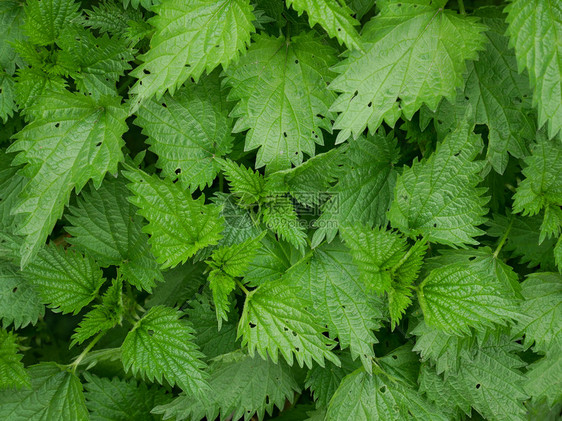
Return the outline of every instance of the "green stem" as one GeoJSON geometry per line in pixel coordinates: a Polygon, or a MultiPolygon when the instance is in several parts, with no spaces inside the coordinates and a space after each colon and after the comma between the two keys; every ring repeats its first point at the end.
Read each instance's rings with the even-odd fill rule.
{"type": "Polygon", "coordinates": [[[464,5],[464,1],[462,0],[458,0],[459,12],[464,15],[466,14],[465,6],[464,5]]]}
{"type": "Polygon", "coordinates": [[[72,370],[73,374],[75,372],[77,368],[80,364],[83,359],[101,338],[105,333],[106,332],[99,332],[94,338],[82,352],[73,363],[72,362],[69,366],[72,370]]]}
{"type": "Polygon", "coordinates": [[[499,254],[506,241],[511,229],[514,220],[514,216],[511,216],[509,224],[506,230],[502,236],[498,245],[496,249],[493,254],[493,257],[496,258],[499,254]]]}
{"type": "Polygon", "coordinates": [[[238,279],[234,278],[234,279],[236,283],[245,294],[245,295],[249,295],[251,293],[248,290],[238,279]]]}

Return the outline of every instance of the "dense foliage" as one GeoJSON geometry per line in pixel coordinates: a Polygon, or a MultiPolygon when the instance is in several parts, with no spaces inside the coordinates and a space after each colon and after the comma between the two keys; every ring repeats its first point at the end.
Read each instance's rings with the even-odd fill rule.
{"type": "Polygon", "coordinates": [[[562,4],[553,0],[159,0],[4,0],[0,1],[0,245],[0,419],[9,421],[50,420],[309,420],[313,421],[434,420],[556,420],[562,409],[562,4]]]}

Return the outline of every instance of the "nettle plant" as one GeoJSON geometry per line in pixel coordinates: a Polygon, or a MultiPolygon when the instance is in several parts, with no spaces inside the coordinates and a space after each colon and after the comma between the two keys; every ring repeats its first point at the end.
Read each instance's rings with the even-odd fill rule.
{"type": "Polygon", "coordinates": [[[554,0],[474,0],[347,0],[3,0],[0,4],[0,270],[0,418],[4,420],[335,420],[555,420],[562,409],[562,141],[562,3],[554,0]]]}

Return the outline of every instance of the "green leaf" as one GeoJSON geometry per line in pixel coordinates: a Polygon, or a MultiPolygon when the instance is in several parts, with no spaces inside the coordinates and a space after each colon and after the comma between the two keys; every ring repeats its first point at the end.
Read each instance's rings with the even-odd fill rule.
{"type": "Polygon", "coordinates": [[[562,205],[562,146],[558,139],[551,141],[544,138],[540,139],[531,149],[533,153],[524,160],[527,166],[523,171],[525,178],[519,185],[514,196],[513,212],[533,216],[545,208],[545,215],[541,229],[539,244],[546,238],[553,236],[558,236],[562,227],[562,215],[559,210],[562,205]],[[556,219],[545,226],[549,216],[549,211],[554,213],[549,217],[556,219]],[[553,228],[548,228],[549,224],[553,228]]]}
{"type": "Polygon", "coordinates": [[[525,299],[521,304],[521,312],[523,315],[516,327],[516,332],[520,335],[524,335],[524,345],[527,348],[534,344],[534,351],[544,353],[552,347],[558,347],[562,346],[562,276],[555,273],[533,273],[528,275],[526,280],[522,283],[522,293],[525,299]]]}
{"type": "Polygon", "coordinates": [[[157,285],[153,290],[146,302],[147,307],[152,307],[158,305],[165,305],[171,307],[178,307],[182,305],[186,302],[205,284],[207,280],[203,273],[207,267],[204,263],[190,264],[180,265],[172,269],[163,272],[164,282],[157,285]]]}
{"type": "Polygon", "coordinates": [[[98,188],[107,172],[116,173],[117,165],[123,158],[121,150],[123,143],[121,136],[128,129],[125,123],[126,113],[120,104],[118,98],[105,97],[97,101],[84,95],[62,91],[41,97],[27,110],[32,120],[16,136],[16,140],[9,148],[10,152],[20,151],[14,160],[13,165],[27,164],[21,173],[30,180],[24,188],[20,202],[14,212],[26,214],[24,220],[17,230],[17,234],[26,236],[21,249],[21,262],[24,267],[42,245],[60,217],[73,189],[79,192],[90,178],[98,188]]]}
{"type": "MultiPolygon", "coordinates": [[[[458,405],[466,414],[469,404],[486,419],[525,421],[525,409],[522,403],[527,397],[523,388],[525,379],[519,369],[524,364],[515,353],[520,350],[520,345],[510,342],[504,337],[499,336],[488,340],[480,346],[475,346],[461,358],[459,371],[456,375],[448,374],[441,387],[450,391],[449,397],[456,400],[458,405]]],[[[440,404],[443,400],[442,395],[432,395],[437,398],[436,404],[440,404]]]]}
{"type": "Polygon", "coordinates": [[[488,212],[484,207],[489,198],[483,197],[486,188],[477,187],[480,181],[479,174],[483,167],[483,161],[473,161],[482,148],[482,139],[472,132],[472,127],[465,119],[438,147],[436,151],[426,160],[419,162],[416,159],[410,168],[406,168],[396,183],[394,199],[388,215],[392,226],[399,229],[408,236],[424,235],[428,241],[454,246],[463,246],[467,244],[479,244],[473,237],[484,234],[477,226],[485,222],[484,215],[488,212]]]}
{"type": "Polygon", "coordinates": [[[509,218],[494,213],[493,219],[488,222],[490,228],[487,234],[494,237],[501,237],[506,231],[510,224],[512,224],[507,236],[507,241],[502,250],[506,252],[513,257],[520,257],[520,262],[530,268],[540,266],[542,270],[555,270],[553,254],[553,249],[555,245],[555,239],[546,239],[539,244],[541,221],[540,216],[524,217],[514,215],[509,218]],[[510,223],[510,218],[514,219],[510,223]]]}
{"type": "Polygon", "coordinates": [[[37,323],[37,320],[44,315],[45,310],[38,293],[34,287],[28,280],[24,278],[19,270],[15,266],[2,264],[0,267],[0,318],[4,327],[6,327],[13,323],[16,329],[22,328],[28,325],[37,323]]]}
{"type": "Polygon", "coordinates": [[[0,329],[0,390],[16,388],[31,387],[29,374],[25,370],[23,363],[21,361],[22,355],[18,354],[17,336],[11,332],[8,332],[3,329],[0,329]]]}
{"type": "Polygon", "coordinates": [[[329,421],[350,420],[362,421],[381,420],[389,420],[400,421],[405,419],[426,420],[447,420],[438,408],[422,398],[416,390],[396,381],[386,377],[386,373],[382,372],[373,375],[369,375],[361,368],[346,376],[335,393],[329,404],[325,420],[329,421]]]}
{"type": "Polygon", "coordinates": [[[355,13],[346,5],[334,0],[287,0],[287,5],[292,7],[301,15],[305,10],[309,18],[309,23],[312,28],[318,22],[332,38],[336,38],[340,44],[344,44],[351,49],[361,49],[361,39],[355,27],[361,24],[351,16],[355,13]]]}
{"type": "Polygon", "coordinates": [[[188,84],[177,90],[173,96],[167,94],[158,101],[154,100],[148,101],[138,110],[135,124],[139,125],[148,139],[151,151],[158,155],[157,166],[162,169],[163,176],[173,179],[177,179],[192,191],[210,186],[220,169],[220,165],[214,158],[223,156],[231,151],[233,140],[231,135],[232,121],[227,117],[230,110],[220,86],[220,80],[215,72],[210,76],[202,79],[199,84],[188,84]]]}
{"type": "Polygon", "coordinates": [[[5,124],[9,118],[13,116],[13,112],[17,109],[15,98],[14,79],[9,75],[0,70],[0,118],[5,124]]]}
{"type": "Polygon", "coordinates": [[[282,36],[276,38],[263,34],[256,36],[247,54],[226,70],[225,83],[231,88],[229,99],[239,101],[230,114],[238,119],[232,131],[237,132],[247,131],[244,150],[248,151],[259,148],[257,153],[255,169],[268,165],[268,171],[283,170],[302,163],[304,158],[303,153],[309,156],[315,156],[315,143],[323,144],[323,136],[321,128],[331,131],[330,122],[334,115],[327,110],[336,96],[325,89],[327,83],[331,82],[334,73],[328,69],[336,62],[335,50],[324,43],[312,33],[302,33],[287,40],[282,36]]]}
{"type": "Polygon", "coordinates": [[[305,364],[310,368],[314,359],[319,365],[324,366],[326,359],[339,366],[339,359],[331,351],[335,343],[322,334],[323,330],[309,310],[310,303],[299,294],[299,289],[286,282],[272,282],[263,285],[250,292],[247,296],[242,315],[238,327],[238,337],[242,337],[242,346],[247,345],[251,357],[255,354],[256,349],[261,357],[265,359],[269,356],[275,364],[278,360],[279,351],[291,366],[295,357],[301,367],[305,364]]]}
{"type": "Polygon", "coordinates": [[[93,309],[85,315],[77,328],[72,338],[71,346],[76,344],[80,344],[91,337],[102,331],[106,331],[121,323],[124,311],[122,293],[123,283],[121,279],[115,279],[102,297],[101,304],[95,305],[93,309]]]}
{"type": "Polygon", "coordinates": [[[121,348],[121,356],[125,369],[135,374],[140,373],[149,380],[161,383],[164,377],[172,386],[176,384],[185,391],[194,394],[206,393],[208,387],[205,374],[202,370],[207,366],[200,360],[203,356],[193,342],[193,335],[194,331],[185,320],[180,319],[181,313],[171,308],[163,306],[155,306],[150,309],[128,334],[121,348]]]}
{"type": "Polygon", "coordinates": [[[336,234],[339,226],[347,224],[384,225],[388,222],[386,214],[392,202],[397,173],[394,167],[398,160],[399,151],[396,140],[392,134],[385,136],[383,132],[379,132],[373,136],[361,137],[350,143],[337,183],[328,192],[331,196],[322,208],[322,214],[314,224],[318,229],[314,235],[312,244],[317,247],[326,236],[328,242],[332,241],[336,234]]]}
{"type": "Polygon", "coordinates": [[[241,204],[249,204],[258,203],[265,194],[265,177],[260,173],[235,162],[229,159],[219,161],[224,172],[226,180],[229,182],[231,192],[239,198],[241,204]]]}
{"type": "Polygon", "coordinates": [[[143,230],[150,235],[149,242],[152,247],[152,251],[163,268],[173,267],[179,264],[184,263],[199,250],[211,245],[215,245],[220,240],[223,227],[223,220],[220,216],[220,208],[212,204],[205,204],[205,198],[202,194],[198,199],[193,199],[191,195],[169,179],[164,180],[155,175],[150,176],[142,171],[138,170],[123,173],[131,182],[128,186],[134,196],[130,199],[133,204],[139,208],[138,213],[147,219],[149,223],[143,230]]]}
{"type": "Polygon", "coordinates": [[[129,193],[124,178],[106,177],[101,185],[97,190],[90,185],[81,195],[75,205],[70,207],[69,211],[65,216],[72,225],[64,228],[72,236],[66,240],[97,260],[102,267],[117,265],[126,281],[140,289],[146,290],[150,292],[157,282],[164,280],[148,244],[149,236],[142,232],[143,224],[142,217],[136,215],[136,208],[127,200],[129,193]]]}
{"type": "Polygon", "coordinates": [[[230,304],[230,300],[229,296],[236,287],[233,277],[220,270],[216,269],[211,271],[209,274],[209,286],[211,290],[216,312],[216,316],[218,323],[218,329],[221,329],[223,320],[228,321],[228,313],[230,304]]]}
{"type": "Polygon", "coordinates": [[[72,75],[75,80],[77,89],[81,92],[98,97],[117,94],[116,83],[125,72],[131,69],[129,62],[134,59],[133,52],[120,38],[103,35],[96,38],[90,31],[80,28],[69,28],[64,30],[56,43],[63,51],[64,57],[79,68],[79,73],[72,75]]]}
{"type": "Polygon", "coordinates": [[[24,15],[24,9],[20,0],[7,0],[0,2],[0,68],[6,69],[7,73],[11,75],[13,74],[17,65],[21,65],[22,61],[18,56],[13,47],[13,43],[24,39],[23,25],[24,15]]]}
{"type": "Polygon", "coordinates": [[[301,391],[288,366],[282,362],[275,364],[268,359],[264,360],[258,357],[251,357],[239,351],[217,357],[209,367],[211,392],[202,396],[182,395],[169,404],[157,407],[153,412],[163,414],[165,419],[174,418],[178,420],[189,418],[194,420],[205,418],[210,420],[218,418],[225,419],[230,416],[235,420],[243,419],[248,421],[256,415],[259,420],[263,419],[266,412],[271,416],[275,406],[282,410],[285,406],[286,400],[293,402],[295,394],[301,391]]]}
{"type": "Polygon", "coordinates": [[[383,311],[382,304],[375,298],[368,294],[367,288],[358,278],[357,268],[353,263],[349,252],[339,241],[316,248],[311,258],[307,259],[296,265],[287,272],[286,279],[306,291],[312,302],[315,315],[318,321],[326,324],[331,337],[338,337],[340,349],[350,348],[352,358],[355,359],[359,356],[366,370],[370,372],[374,356],[373,345],[378,342],[372,331],[381,327],[379,322],[383,317],[383,311]]]}
{"type": "Polygon", "coordinates": [[[140,57],[145,61],[130,74],[139,79],[130,92],[134,99],[133,110],[146,100],[155,95],[158,100],[168,89],[171,95],[190,77],[197,81],[204,71],[210,72],[221,64],[225,67],[243,51],[250,42],[250,35],[254,30],[252,23],[254,19],[253,8],[248,0],[195,0],[187,3],[182,0],[169,0],[154,8],[157,15],[150,20],[155,29],[148,52],[140,57]]]}
{"type": "Polygon", "coordinates": [[[23,271],[23,276],[30,281],[41,297],[42,301],[56,312],[77,314],[82,308],[90,303],[96,296],[100,287],[105,280],[102,271],[92,257],[83,255],[74,249],[70,248],[66,250],[61,247],[52,244],[42,249],[23,271]]]}
{"type": "Polygon", "coordinates": [[[448,333],[462,336],[470,333],[470,326],[478,329],[496,324],[504,324],[512,319],[517,319],[519,315],[517,301],[513,298],[513,294],[487,271],[483,270],[476,265],[458,263],[454,263],[432,270],[419,286],[418,297],[424,315],[424,319],[427,324],[438,328],[448,333]]]}
{"type": "Polygon", "coordinates": [[[234,311],[232,305],[229,309],[229,318],[227,322],[223,322],[219,332],[217,325],[217,319],[215,309],[211,307],[211,299],[205,296],[197,294],[194,299],[189,301],[190,308],[185,309],[189,320],[194,327],[196,334],[193,341],[197,344],[208,359],[212,359],[220,355],[229,353],[239,348],[237,341],[236,330],[238,319],[238,313],[234,311]]]}
{"type": "Polygon", "coordinates": [[[512,0],[511,4],[505,9],[507,13],[508,31],[517,59],[520,70],[527,69],[531,85],[534,90],[533,102],[538,108],[538,122],[541,127],[548,121],[548,131],[551,138],[557,135],[562,127],[562,46],[559,33],[562,29],[562,5],[558,2],[553,2],[549,0],[512,0]]]}
{"type": "Polygon", "coordinates": [[[356,370],[359,366],[358,362],[354,362],[348,354],[340,354],[339,357],[341,361],[341,368],[330,363],[325,367],[321,367],[316,365],[310,370],[307,373],[305,386],[312,392],[317,408],[326,408],[330,400],[340,384],[343,378],[352,372],[356,370]]]}
{"type": "Polygon", "coordinates": [[[290,197],[286,195],[273,195],[268,198],[268,204],[262,212],[264,224],[280,238],[288,242],[294,247],[303,252],[306,245],[306,237],[305,226],[301,225],[298,215],[290,197]]]}
{"type": "Polygon", "coordinates": [[[89,416],[85,403],[80,380],[72,373],[63,370],[56,363],[42,363],[29,368],[28,372],[31,379],[31,389],[11,390],[0,392],[0,418],[8,420],[17,420],[38,421],[52,419],[87,421],[89,416]]]}
{"type": "Polygon", "coordinates": [[[143,383],[138,383],[134,380],[124,380],[116,378],[111,379],[98,377],[85,371],[84,376],[87,382],[84,386],[85,392],[86,405],[90,412],[90,421],[128,421],[133,419],[137,421],[157,421],[159,417],[150,413],[155,406],[166,404],[171,400],[171,396],[156,386],[149,387],[143,383]]]}
{"type": "Polygon", "coordinates": [[[437,110],[435,122],[439,132],[443,133],[455,127],[456,123],[464,117],[467,108],[471,106],[470,120],[475,124],[487,124],[489,131],[486,158],[498,173],[504,173],[509,159],[508,153],[517,158],[521,158],[527,155],[527,142],[534,137],[536,131],[531,101],[531,94],[527,74],[518,74],[517,63],[514,51],[509,48],[509,38],[505,36],[506,28],[505,17],[499,8],[488,7],[475,10],[475,14],[482,17],[482,21],[490,28],[485,32],[486,40],[486,49],[479,53],[478,61],[468,62],[464,88],[458,90],[456,100],[453,104],[443,101],[437,110]]]}
{"type": "Polygon", "coordinates": [[[73,0],[28,0],[25,5],[25,22],[23,28],[30,42],[39,46],[53,44],[58,38],[62,30],[67,27],[78,18],[79,14],[78,10],[80,5],[73,0]]]}
{"type": "Polygon", "coordinates": [[[211,260],[206,262],[212,267],[218,269],[231,277],[242,277],[256,254],[257,250],[261,247],[261,241],[266,234],[265,230],[259,236],[231,246],[226,247],[221,247],[214,251],[211,256],[211,260]]]}
{"type": "Polygon", "coordinates": [[[329,88],[341,93],[330,109],[339,113],[333,128],[340,130],[336,142],[342,142],[352,135],[355,139],[367,128],[373,134],[384,121],[393,127],[402,114],[409,120],[424,103],[434,110],[442,97],[454,98],[456,88],[462,84],[462,76],[466,69],[465,61],[475,59],[485,40],[481,33],[487,28],[475,18],[459,15],[454,11],[443,9],[444,1],[418,0],[386,0],[378,3],[381,13],[364,26],[362,33],[362,44],[364,51],[351,51],[346,59],[333,68],[340,74],[331,84],[329,88]]]}
{"type": "Polygon", "coordinates": [[[551,351],[547,353],[545,357],[529,365],[526,375],[525,392],[537,401],[546,400],[548,406],[552,406],[562,401],[562,355],[559,351],[559,348],[554,347],[551,351]]]}

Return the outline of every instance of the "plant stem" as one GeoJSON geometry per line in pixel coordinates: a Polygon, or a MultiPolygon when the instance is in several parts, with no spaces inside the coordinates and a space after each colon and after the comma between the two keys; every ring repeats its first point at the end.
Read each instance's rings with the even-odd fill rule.
{"type": "Polygon", "coordinates": [[[493,257],[496,258],[499,254],[506,241],[511,229],[514,220],[514,216],[511,216],[509,224],[506,230],[502,236],[498,245],[496,249],[493,254],[493,257]]]}
{"type": "Polygon", "coordinates": [[[236,283],[245,294],[245,295],[249,295],[251,293],[248,290],[238,279],[234,278],[234,279],[236,283]]]}
{"type": "Polygon", "coordinates": [[[459,12],[464,15],[466,14],[465,6],[464,5],[464,1],[462,0],[458,0],[459,12]]]}
{"type": "Polygon", "coordinates": [[[94,338],[82,352],[77,358],[74,362],[69,365],[72,369],[73,374],[75,372],[77,367],[79,366],[82,360],[95,345],[101,338],[105,333],[106,332],[99,332],[94,338]]]}

